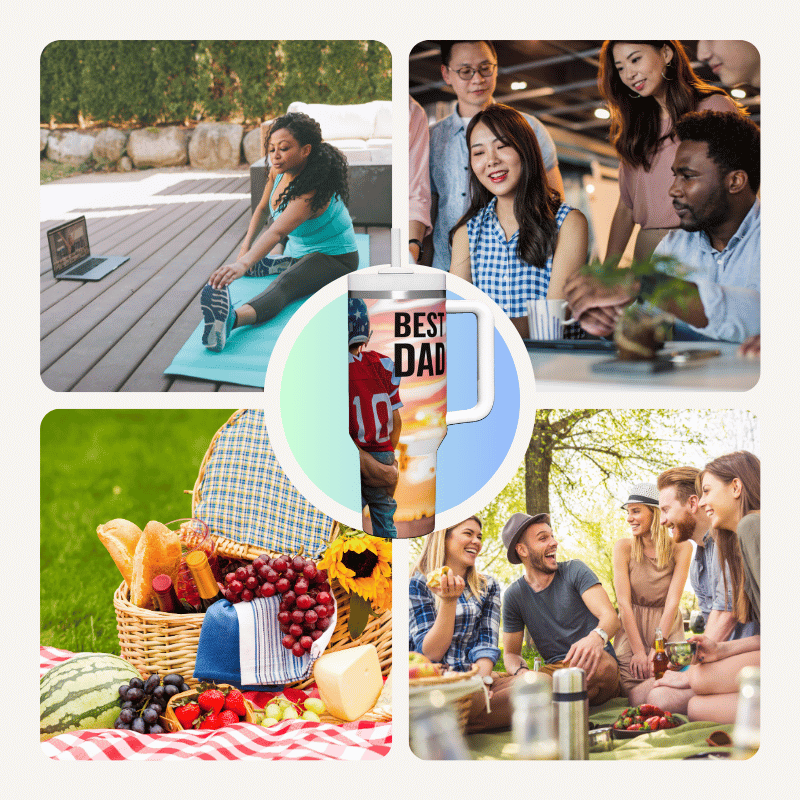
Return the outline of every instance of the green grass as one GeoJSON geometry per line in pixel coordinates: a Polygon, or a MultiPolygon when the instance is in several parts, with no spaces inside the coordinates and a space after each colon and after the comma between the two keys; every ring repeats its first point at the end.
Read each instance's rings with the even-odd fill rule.
{"type": "Polygon", "coordinates": [[[76,166],[55,162],[45,158],[40,160],[40,185],[46,184],[54,181],[74,175],[95,171],[89,161],[80,166],[76,166]]]}
{"type": "MultiPolygon", "coordinates": [[[[538,651],[523,642],[521,655],[530,669],[533,669],[534,663],[534,658],[539,655],[538,651]]],[[[500,673],[507,672],[503,658],[503,652],[501,647],[501,653],[493,670],[500,673]]]]}
{"type": "Polygon", "coordinates": [[[73,651],[119,653],[113,595],[122,578],[115,564],[95,533],[97,526],[117,517],[130,520],[142,529],[150,519],[165,522],[191,515],[191,497],[183,492],[192,489],[200,463],[215,432],[231,414],[231,410],[57,410],[49,413],[41,423],[40,566],[40,643],[73,651]]]}

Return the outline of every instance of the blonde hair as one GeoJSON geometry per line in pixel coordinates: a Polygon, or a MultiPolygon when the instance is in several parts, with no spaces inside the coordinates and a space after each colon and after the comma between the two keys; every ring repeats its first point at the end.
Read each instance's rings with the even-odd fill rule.
{"type": "MultiPolygon", "coordinates": [[[[639,504],[650,509],[652,517],[651,521],[650,532],[655,548],[658,568],[662,568],[668,564],[673,557],[674,544],[667,528],[660,524],[660,515],[654,507],[644,504],[639,504]]],[[[641,536],[632,536],[632,556],[638,563],[644,559],[644,548],[641,536]]]]}
{"type": "MultiPolygon", "coordinates": [[[[411,570],[411,575],[419,571],[424,577],[431,572],[439,569],[445,565],[446,553],[446,539],[454,529],[471,519],[476,521],[481,529],[483,522],[476,516],[472,516],[458,524],[445,530],[434,531],[427,536],[418,560],[411,570]]],[[[465,577],[466,591],[470,593],[477,598],[481,597],[485,592],[487,583],[485,576],[481,575],[474,567],[469,566],[465,577]]],[[[437,607],[441,599],[436,595],[435,600],[437,607]]]]}

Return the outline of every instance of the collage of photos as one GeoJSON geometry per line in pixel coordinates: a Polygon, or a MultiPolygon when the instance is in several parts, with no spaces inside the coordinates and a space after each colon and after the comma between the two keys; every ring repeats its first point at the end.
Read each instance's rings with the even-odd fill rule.
{"type": "Polygon", "coordinates": [[[384,761],[393,771],[437,775],[430,761],[745,761],[761,749],[760,458],[771,428],[761,398],[760,51],[746,40],[483,40],[161,40],[52,40],[40,55],[40,390],[48,395],[39,430],[39,628],[40,748],[47,761],[384,761]],[[392,89],[394,59],[407,58],[408,92],[392,89]],[[163,399],[163,392],[204,393],[193,402],[163,399]],[[126,403],[111,402],[110,392],[138,392],[126,403]],[[213,393],[249,393],[221,403],[213,393]]]}

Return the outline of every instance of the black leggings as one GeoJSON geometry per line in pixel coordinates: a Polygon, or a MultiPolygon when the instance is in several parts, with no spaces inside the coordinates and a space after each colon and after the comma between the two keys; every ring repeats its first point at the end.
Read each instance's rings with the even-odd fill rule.
{"type": "Polygon", "coordinates": [[[339,277],[357,271],[359,260],[358,251],[339,255],[331,255],[319,253],[310,253],[298,259],[275,279],[267,289],[247,303],[256,311],[256,324],[262,323],[272,318],[292,302],[312,294],[339,277]]]}

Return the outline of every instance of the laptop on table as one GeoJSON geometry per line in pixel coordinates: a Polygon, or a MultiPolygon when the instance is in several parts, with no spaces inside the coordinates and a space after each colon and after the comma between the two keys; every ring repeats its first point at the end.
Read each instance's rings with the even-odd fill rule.
{"type": "Polygon", "coordinates": [[[128,256],[91,256],[85,217],[80,218],[61,224],[47,232],[53,275],[56,280],[98,281],[112,271],[129,260],[128,256]]]}

